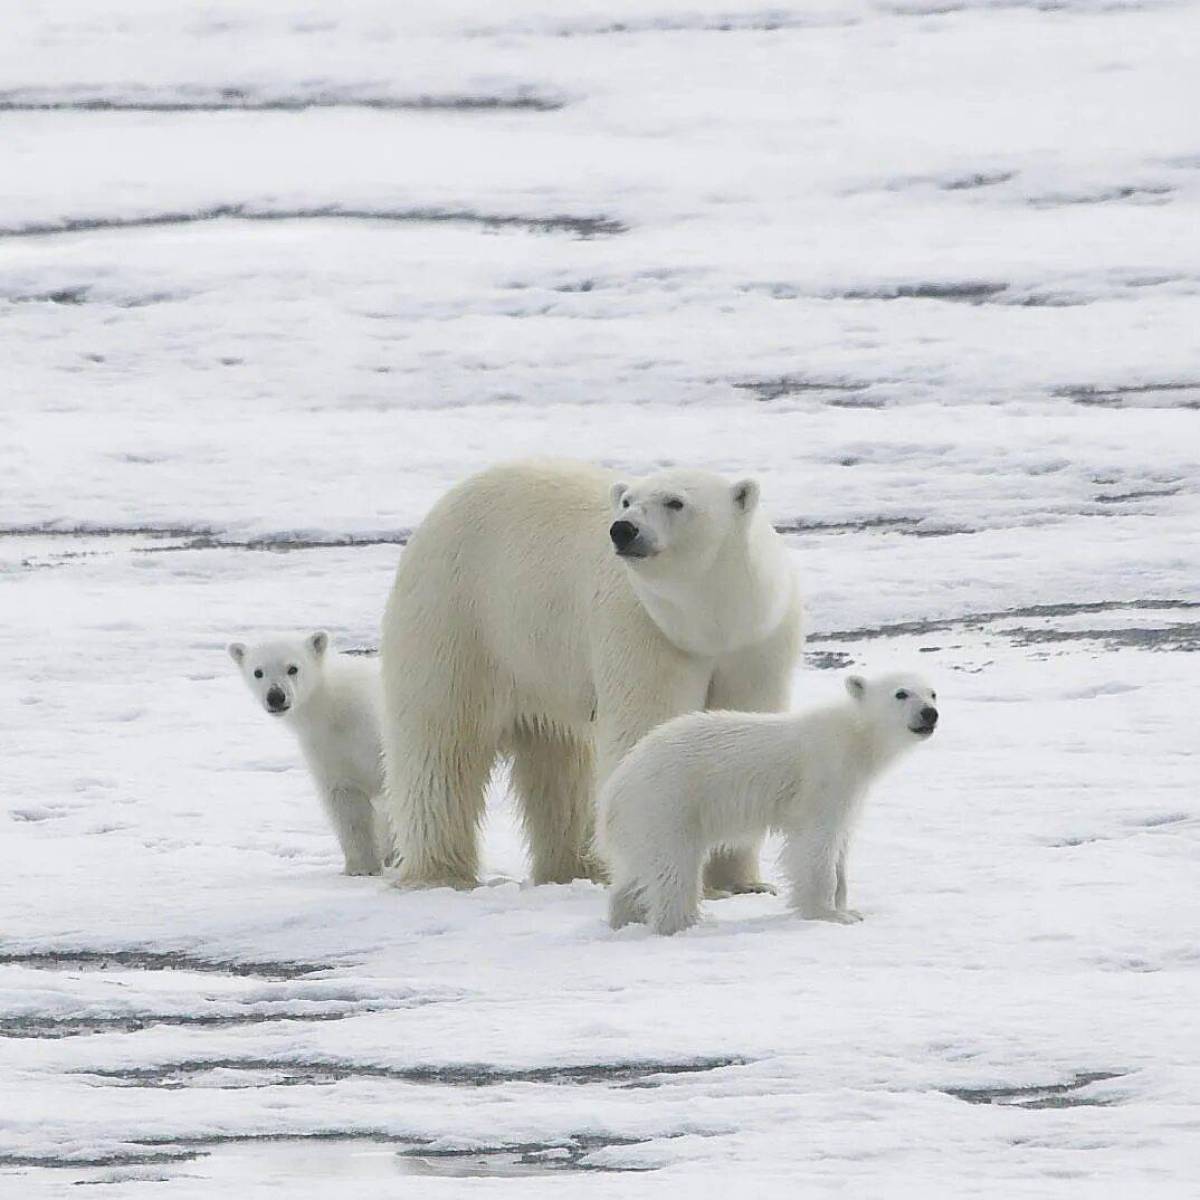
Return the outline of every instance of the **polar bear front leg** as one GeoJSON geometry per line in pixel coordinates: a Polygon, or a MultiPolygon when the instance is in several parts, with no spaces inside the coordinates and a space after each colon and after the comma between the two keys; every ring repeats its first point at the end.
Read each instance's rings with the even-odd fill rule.
{"type": "Polygon", "coordinates": [[[749,844],[739,847],[720,847],[712,851],[704,867],[703,877],[705,897],[709,899],[719,899],[738,894],[776,894],[775,887],[759,878],[760,873],[759,860],[763,838],[759,838],[749,844]]]}
{"type": "Polygon", "coordinates": [[[562,732],[519,725],[512,737],[512,776],[532,862],[533,884],[564,883],[583,878],[603,883],[605,872],[592,852],[594,816],[593,787],[594,771],[590,746],[562,732]]]}
{"type": "Polygon", "coordinates": [[[672,651],[670,661],[664,661],[661,651],[657,661],[650,655],[638,662],[636,675],[632,658],[624,664],[626,672],[610,668],[597,678],[595,749],[595,788],[597,794],[621,760],[641,738],[659,725],[677,716],[703,709],[711,675],[710,665],[672,651]]]}

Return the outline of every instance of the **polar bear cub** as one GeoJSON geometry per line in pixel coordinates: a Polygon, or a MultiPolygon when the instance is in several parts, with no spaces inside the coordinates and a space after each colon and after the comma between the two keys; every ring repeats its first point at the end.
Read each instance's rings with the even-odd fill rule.
{"type": "Polygon", "coordinates": [[[870,784],[895,758],[931,736],[938,722],[936,694],[921,677],[893,674],[869,680],[854,674],[845,679],[848,700],[797,714],[709,712],[681,716],[654,729],[624,758],[601,793],[599,836],[611,869],[609,920],[613,928],[644,920],[659,934],[671,935],[696,923],[701,892],[701,865],[712,847],[744,845],[772,829],[786,837],[781,861],[791,882],[791,905],[805,918],[852,924],[862,916],[846,907],[846,852],[852,825],[870,784]]]}
{"type": "Polygon", "coordinates": [[[340,654],[329,648],[329,635],[321,630],[304,637],[286,637],[253,644],[234,642],[227,649],[251,690],[268,712],[282,720],[296,735],[343,853],[346,875],[378,875],[390,856],[391,832],[375,801],[383,792],[381,741],[381,688],[378,661],[340,654]]]}

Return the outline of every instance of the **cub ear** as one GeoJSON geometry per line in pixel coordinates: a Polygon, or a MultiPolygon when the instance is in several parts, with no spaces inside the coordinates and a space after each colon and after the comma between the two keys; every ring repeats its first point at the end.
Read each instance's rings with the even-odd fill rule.
{"type": "Polygon", "coordinates": [[[629,484],[622,481],[613,484],[610,490],[610,502],[612,507],[616,508],[629,490],[629,484]]]}
{"type": "Polygon", "coordinates": [[[846,691],[855,700],[860,701],[865,697],[867,685],[865,678],[860,675],[851,675],[846,677],[845,682],[846,691]]]}
{"type": "Polygon", "coordinates": [[[246,644],[239,642],[232,642],[227,647],[227,651],[232,660],[238,665],[242,665],[246,651],[246,644]]]}
{"type": "Polygon", "coordinates": [[[327,632],[323,631],[318,631],[311,634],[307,640],[308,646],[317,658],[321,658],[324,654],[329,644],[329,636],[327,632]]]}
{"type": "Polygon", "coordinates": [[[752,513],[757,506],[760,493],[759,484],[754,479],[744,479],[733,484],[731,491],[733,501],[737,509],[746,514],[752,513]]]}

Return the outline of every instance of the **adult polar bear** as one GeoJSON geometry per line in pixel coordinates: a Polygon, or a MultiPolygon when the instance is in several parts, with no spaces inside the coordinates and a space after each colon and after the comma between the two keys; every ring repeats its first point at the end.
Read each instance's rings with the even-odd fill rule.
{"type": "MultiPolygon", "coordinates": [[[[656,724],[703,707],[775,712],[787,706],[790,676],[802,646],[802,608],[788,552],[758,504],[758,485],[750,479],[732,483],[703,470],[668,469],[631,484],[581,462],[509,463],[458,484],[433,507],[403,553],[383,622],[384,740],[389,811],[402,860],[398,885],[474,887],[478,872],[478,835],[486,783],[498,755],[512,755],[512,777],[532,858],[534,883],[563,882],[602,873],[591,855],[595,791],[629,749],[656,724]]],[[[757,844],[718,850],[707,866],[704,883],[712,890],[759,891],[757,844]]]]}

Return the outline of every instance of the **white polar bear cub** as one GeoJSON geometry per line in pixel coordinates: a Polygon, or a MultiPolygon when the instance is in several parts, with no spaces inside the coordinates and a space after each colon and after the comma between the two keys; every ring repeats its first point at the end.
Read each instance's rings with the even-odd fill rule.
{"type": "Polygon", "coordinates": [[[377,661],[342,655],[329,648],[329,635],[322,631],[304,637],[284,638],[248,645],[235,641],[227,650],[267,712],[279,717],[296,735],[343,853],[346,875],[378,875],[390,856],[391,836],[384,815],[375,805],[384,788],[380,733],[380,675],[377,661]]]}
{"type": "MultiPolygon", "coordinates": [[[[383,623],[381,646],[389,813],[403,858],[400,885],[474,887],[478,873],[478,836],[486,783],[498,757],[509,757],[537,884],[602,875],[592,854],[595,789],[639,738],[666,719],[706,707],[775,712],[786,707],[792,671],[801,650],[801,603],[790,554],[759,504],[754,480],[729,481],[708,471],[673,468],[630,483],[583,463],[546,461],[498,466],[459,484],[433,506],[401,557],[383,623]]],[[[759,889],[757,853],[749,844],[716,856],[709,866],[709,886],[731,892],[759,889]]]]}
{"type": "Polygon", "coordinates": [[[701,890],[700,871],[705,853],[715,845],[740,843],[773,830],[786,836],[782,861],[791,882],[791,905],[805,918],[850,923],[862,918],[846,906],[846,852],[851,827],[869,785],[899,754],[931,736],[937,723],[936,693],[919,677],[895,673],[869,681],[854,674],[845,681],[850,700],[798,714],[699,713],[680,717],[654,730],[622,761],[601,794],[599,833],[612,870],[609,917],[612,928],[646,920],[657,933],[669,935],[696,923],[701,890]]]}

